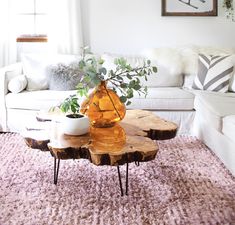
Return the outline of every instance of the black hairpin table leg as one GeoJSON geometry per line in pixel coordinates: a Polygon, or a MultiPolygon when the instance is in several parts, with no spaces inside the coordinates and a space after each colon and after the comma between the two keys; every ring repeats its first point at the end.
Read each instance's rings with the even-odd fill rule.
{"type": "Polygon", "coordinates": [[[126,164],[126,195],[128,195],[128,161],[126,164]]]}
{"type": "Polygon", "coordinates": [[[123,191],[121,178],[119,165],[117,166],[118,172],[119,182],[121,194],[122,197],[123,195],[123,191]]]}
{"type": "MultiPolygon", "coordinates": [[[[121,167],[117,166],[118,172],[119,182],[121,194],[122,197],[123,195],[123,190],[121,176],[120,172],[120,168],[121,167]]],[[[129,166],[127,161],[126,166],[126,190],[125,194],[128,195],[128,168],[129,166]]]]}
{"type": "Polygon", "coordinates": [[[58,159],[58,162],[55,156],[54,158],[54,183],[56,186],[58,179],[59,169],[60,163],[60,159],[58,159]]]}

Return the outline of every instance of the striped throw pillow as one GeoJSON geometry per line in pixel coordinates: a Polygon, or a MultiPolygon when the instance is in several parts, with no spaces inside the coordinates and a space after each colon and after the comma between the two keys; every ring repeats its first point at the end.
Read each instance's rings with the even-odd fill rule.
{"type": "Polygon", "coordinates": [[[228,91],[229,85],[229,81],[232,75],[233,71],[233,60],[232,55],[220,56],[216,55],[216,56],[200,54],[199,55],[198,73],[194,80],[194,82],[192,86],[193,89],[202,90],[206,90],[220,92],[224,93],[228,91]]]}

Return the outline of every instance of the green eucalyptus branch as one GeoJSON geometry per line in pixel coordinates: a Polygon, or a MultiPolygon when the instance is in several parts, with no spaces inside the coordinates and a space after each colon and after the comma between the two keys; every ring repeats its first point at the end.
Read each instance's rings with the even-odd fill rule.
{"type": "Polygon", "coordinates": [[[118,58],[114,60],[115,69],[109,71],[103,66],[104,60],[101,58],[96,58],[93,56],[87,56],[87,48],[82,49],[82,50],[82,57],[79,63],[79,69],[83,72],[83,76],[77,86],[77,93],[81,96],[87,96],[89,90],[91,86],[95,86],[99,85],[101,81],[106,81],[111,83],[115,92],[119,91],[121,95],[120,97],[121,101],[127,105],[132,104],[130,99],[134,97],[134,92],[136,92],[140,95],[141,94],[147,95],[147,87],[143,87],[141,83],[140,78],[144,78],[147,82],[148,77],[154,72],[157,73],[157,68],[151,65],[151,60],[143,60],[143,66],[133,67],[123,58],[118,58]]]}
{"type": "Polygon", "coordinates": [[[108,78],[107,81],[108,81],[118,76],[124,76],[122,75],[126,76],[128,74],[133,77],[137,77],[144,76],[145,72],[142,76],[141,74],[144,70],[145,69],[149,69],[149,66],[145,66],[137,68],[130,70],[132,71],[128,70],[125,70],[118,73],[115,73],[108,78]],[[135,72],[135,74],[131,74],[131,72],[135,72]]]}

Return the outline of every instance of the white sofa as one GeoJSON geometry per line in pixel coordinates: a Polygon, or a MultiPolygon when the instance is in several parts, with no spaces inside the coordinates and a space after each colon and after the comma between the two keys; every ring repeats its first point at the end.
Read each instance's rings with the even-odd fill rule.
{"type": "MultiPolygon", "coordinates": [[[[175,122],[179,125],[179,134],[191,134],[195,135],[199,138],[214,151],[217,156],[221,159],[229,170],[235,175],[235,97],[235,93],[220,93],[204,91],[195,91],[191,89],[192,83],[197,71],[197,67],[198,53],[223,54],[234,54],[234,49],[222,49],[191,47],[173,49],[165,48],[152,50],[144,53],[146,57],[151,58],[153,64],[156,64],[159,70],[157,74],[152,75],[147,83],[149,95],[145,98],[137,95],[132,99],[132,103],[129,108],[134,108],[151,110],[159,116],[175,122]]],[[[76,92],[75,91],[38,90],[34,91],[24,90],[19,93],[11,93],[7,88],[10,80],[14,77],[25,72],[23,63],[18,63],[0,69],[1,88],[0,93],[1,126],[3,131],[20,131],[31,124],[36,122],[36,115],[41,110],[46,110],[56,105],[69,95],[76,92]]],[[[112,61],[117,55],[104,54],[103,56],[107,67],[112,67],[112,61]]],[[[128,57],[129,63],[137,63],[140,57],[128,57]]],[[[45,68],[46,63],[40,66],[45,68]]],[[[44,61],[41,56],[40,62],[44,61]]],[[[55,60],[49,63],[55,63],[55,60]]],[[[35,66],[36,69],[42,71],[35,66]]]]}
{"type": "Polygon", "coordinates": [[[207,93],[200,91],[196,94],[194,106],[196,111],[196,113],[194,121],[194,125],[192,133],[200,139],[215,152],[217,156],[221,159],[229,170],[235,175],[235,93],[228,93],[224,94],[214,93],[207,93]]]}

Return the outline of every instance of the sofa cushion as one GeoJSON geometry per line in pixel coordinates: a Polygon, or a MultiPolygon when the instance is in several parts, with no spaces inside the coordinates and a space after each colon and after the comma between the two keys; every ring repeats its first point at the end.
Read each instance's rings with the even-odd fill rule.
{"type": "MultiPolygon", "coordinates": [[[[151,65],[157,67],[158,71],[157,73],[154,73],[149,76],[148,77],[148,81],[145,81],[145,78],[141,79],[141,83],[145,86],[152,87],[181,87],[183,83],[183,77],[181,73],[181,70],[178,69],[176,65],[172,63],[167,65],[162,62],[159,57],[158,61],[156,58],[151,58],[151,65]]],[[[145,59],[150,57],[134,56],[129,56],[121,55],[109,54],[107,53],[102,55],[102,59],[104,59],[104,65],[108,70],[115,69],[116,67],[114,63],[115,58],[117,58],[124,57],[130,65],[134,67],[143,65],[144,58],[145,59]]]]}
{"type": "MultiPolygon", "coordinates": [[[[132,103],[128,108],[144,109],[157,110],[192,110],[193,108],[194,95],[187,91],[185,91],[179,88],[148,88],[148,94],[146,98],[143,95],[139,96],[136,92],[134,98],[131,99],[132,103]]],[[[10,93],[6,95],[6,104],[7,108],[18,109],[40,110],[44,109],[48,109],[52,107],[57,105],[70,95],[76,93],[76,91],[61,91],[44,90],[40,91],[35,91],[31,92],[27,91],[24,91],[18,94],[10,93]]]]}
{"type": "Polygon", "coordinates": [[[195,96],[194,106],[196,110],[203,118],[205,120],[213,127],[220,132],[222,131],[222,121],[223,117],[233,114],[235,114],[235,93],[220,93],[216,92],[200,91],[195,91],[192,93],[195,93],[196,97],[195,96]]]}
{"type": "Polygon", "coordinates": [[[231,55],[221,56],[216,55],[212,56],[212,55],[199,54],[198,71],[197,77],[196,75],[192,88],[193,87],[194,89],[215,91],[224,93],[228,91],[229,85],[229,81],[232,75],[233,71],[233,58],[231,55]]]}
{"type": "Polygon", "coordinates": [[[172,87],[164,88],[166,87],[161,87],[155,88],[152,87],[148,88],[148,94],[146,98],[145,99],[144,95],[139,96],[138,93],[135,93],[134,98],[131,99],[132,104],[127,108],[134,109],[139,109],[160,110],[193,110],[194,106],[194,94],[176,87],[172,87]]]}
{"type": "Polygon", "coordinates": [[[39,91],[24,91],[20,93],[16,94],[12,93],[8,93],[6,96],[6,106],[7,108],[16,109],[41,110],[45,109],[46,110],[58,105],[60,103],[67,97],[72,94],[76,93],[75,89],[74,91],[58,91],[46,90],[43,90],[39,91]]]}
{"type": "Polygon", "coordinates": [[[222,131],[224,135],[228,137],[233,141],[235,140],[235,115],[229,115],[231,116],[227,116],[223,118],[223,126],[222,131]]]}

